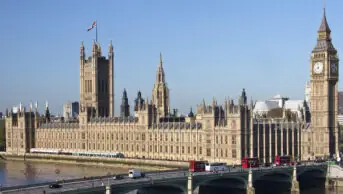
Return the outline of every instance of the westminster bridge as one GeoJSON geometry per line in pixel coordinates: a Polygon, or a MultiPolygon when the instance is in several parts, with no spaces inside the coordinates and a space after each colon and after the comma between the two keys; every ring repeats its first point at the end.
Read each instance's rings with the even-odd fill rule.
{"type": "MultiPolygon", "coordinates": [[[[142,193],[150,193],[149,190],[154,190],[163,188],[166,191],[174,191],[168,193],[186,193],[188,194],[199,193],[199,187],[205,185],[214,185],[223,184],[229,188],[235,188],[243,190],[248,194],[255,194],[255,187],[258,191],[258,185],[260,181],[265,181],[272,180],[289,186],[289,190],[294,194],[298,193],[303,180],[314,179],[320,179],[325,181],[327,177],[336,178],[341,170],[343,178],[343,169],[331,170],[331,176],[327,163],[312,163],[293,166],[265,167],[247,169],[237,168],[229,168],[228,170],[217,173],[209,172],[198,172],[192,173],[182,170],[159,172],[151,172],[146,174],[144,178],[135,179],[131,179],[126,176],[122,179],[113,181],[112,176],[102,177],[86,180],[81,179],[77,180],[68,180],[67,182],[61,183],[62,187],[57,189],[50,189],[49,185],[53,183],[46,183],[17,187],[3,188],[2,193],[26,193],[30,194],[49,193],[64,193],[68,194],[81,193],[85,194],[90,193],[122,194],[127,193],[137,193],[138,189],[142,193]]],[[[166,194],[169,192],[163,192],[166,194]]]]}

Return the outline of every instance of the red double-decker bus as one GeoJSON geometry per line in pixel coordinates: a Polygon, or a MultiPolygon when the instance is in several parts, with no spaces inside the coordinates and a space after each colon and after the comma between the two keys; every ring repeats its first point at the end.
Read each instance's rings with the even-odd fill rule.
{"type": "Polygon", "coordinates": [[[291,165],[291,157],[289,156],[275,156],[274,160],[274,164],[279,165],[291,165]]]}
{"type": "Polygon", "coordinates": [[[189,171],[192,172],[200,172],[205,171],[205,164],[207,163],[206,161],[202,161],[190,160],[189,163],[189,171]]]}
{"type": "Polygon", "coordinates": [[[259,167],[259,159],[257,158],[242,158],[242,168],[254,168],[259,167]]]}

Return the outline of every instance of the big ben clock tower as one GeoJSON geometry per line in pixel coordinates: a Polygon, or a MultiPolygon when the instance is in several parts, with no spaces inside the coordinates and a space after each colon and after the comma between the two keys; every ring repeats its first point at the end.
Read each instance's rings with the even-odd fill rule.
{"type": "Polygon", "coordinates": [[[321,157],[340,153],[338,152],[338,126],[337,122],[338,100],[337,84],[338,80],[338,64],[339,60],[337,55],[337,51],[334,47],[331,40],[331,32],[326,19],[325,8],[324,13],[318,33],[317,43],[311,54],[310,70],[311,86],[311,136],[312,142],[311,151],[311,155],[321,157]]]}

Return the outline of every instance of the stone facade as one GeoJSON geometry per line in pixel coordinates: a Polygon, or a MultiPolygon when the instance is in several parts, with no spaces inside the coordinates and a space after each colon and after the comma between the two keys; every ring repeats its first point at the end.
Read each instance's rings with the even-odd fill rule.
{"type": "Polygon", "coordinates": [[[338,74],[339,61],[337,51],[334,47],[331,40],[331,31],[328,25],[324,9],[324,13],[322,21],[318,31],[317,43],[311,54],[310,68],[311,90],[311,104],[310,108],[311,112],[311,127],[307,130],[304,133],[302,141],[304,153],[309,156],[314,156],[323,157],[328,155],[339,154],[338,143],[338,133],[339,127],[337,118],[338,112],[338,84],[339,72],[338,74]]]}
{"type": "Polygon", "coordinates": [[[83,43],[80,49],[80,112],[76,123],[51,122],[47,116],[41,117],[37,111],[37,106],[29,111],[22,108],[16,113],[10,112],[6,113],[6,126],[8,130],[6,136],[7,152],[15,154],[29,152],[30,148],[53,148],[68,151],[101,152],[121,152],[128,157],[186,161],[191,159],[224,162],[231,164],[238,164],[243,157],[257,157],[266,162],[272,162],[274,157],[278,155],[290,155],[294,158],[302,159],[336,153],[337,141],[336,115],[338,70],[333,67],[339,63],[336,52],[331,43],[330,34],[325,15],[319,31],[318,43],[313,52],[310,65],[311,79],[311,104],[310,109],[305,101],[282,101],[275,104],[275,98],[265,105],[269,107],[274,104],[272,109],[254,114],[254,107],[262,103],[247,103],[246,92],[244,88],[237,104],[231,98],[226,98],[223,105],[218,105],[216,98],[208,105],[204,100],[196,108],[196,115],[191,111],[187,117],[180,117],[170,114],[170,96],[165,77],[161,55],[158,67],[151,101],[143,98],[141,92],[138,92],[134,107],[134,117],[128,117],[126,111],[128,106],[125,92],[122,110],[123,114],[119,118],[113,115],[114,104],[113,95],[113,47],[111,43],[109,49],[108,60],[101,56],[101,48],[98,42],[93,44],[92,55],[86,61],[83,43]],[[320,60],[324,65],[318,68],[315,64],[320,60]]]}

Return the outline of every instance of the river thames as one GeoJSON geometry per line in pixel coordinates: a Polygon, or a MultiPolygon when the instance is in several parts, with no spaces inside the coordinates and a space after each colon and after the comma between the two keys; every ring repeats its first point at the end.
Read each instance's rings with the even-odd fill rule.
{"type": "MultiPolygon", "coordinates": [[[[126,173],[129,168],[120,168],[96,166],[90,166],[71,164],[53,163],[18,161],[2,161],[0,163],[0,184],[3,186],[11,186],[28,184],[51,181],[84,177],[95,176],[119,173],[126,173]]],[[[304,179],[306,180],[301,180],[300,186],[301,188],[301,194],[343,194],[343,188],[339,188],[335,191],[329,191],[324,188],[324,179],[317,180],[309,178],[304,179]]],[[[277,182],[278,181],[264,181],[262,182],[256,183],[255,187],[256,191],[256,194],[289,194],[290,184],[277,182]]],[[[222,193],[239,194],[246,194],[245,190],[240,190],[227,188],[224,182],[219,181],[214,185],[204,185],[199,188],[199,194],[218,194],[222,193]]],[[[152,194],[159,193],[183,193],[177,190],[173,191],[169,189],[161,188],[151,188],[145,189],[136,192],[141,194],[146,193],[152,194]]]]}

